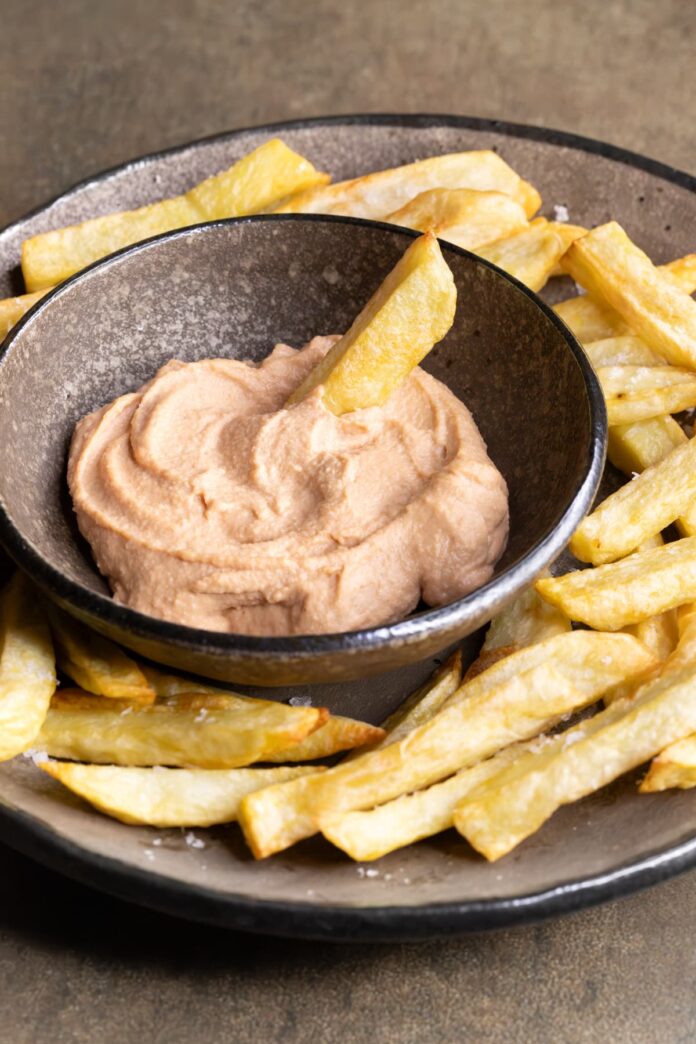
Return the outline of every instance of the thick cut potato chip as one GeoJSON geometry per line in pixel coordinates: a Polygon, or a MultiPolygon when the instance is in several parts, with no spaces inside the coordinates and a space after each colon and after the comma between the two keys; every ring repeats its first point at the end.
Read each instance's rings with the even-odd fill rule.
{"type": "Polygon", "coordinates": [[[470,189],[501,192],[518,201],[529,218],[538,210],[541,200],[535,189],[521,178],[494,152],[486,150],[457,153],[428,158],[408,165],[380,171],[349,180],[299,193],[274,209],[274,213],[314,213],[335,214],[374,219],[382,219],[398,210],[422,192],[433,189],[470,189]]]}
{"type": "Polygon", "coordinates": [[[358,753],[364,748],[382,740],[385,734],[384,729],[359,721],[339,716],[330,716],[325,723],[297,744],[264,757],[265,761],[273,763],[291,762],[296,763],[324,758],[343,751],[357,749],[358,753]]]}
{"type": "Polygon", "coordinates": [[[0,341],[4,338],[9,331],[30,308],[49,292],[50,287],[44,290],[0,300],[0,341]]]}
{"type": "Polygon", "coordinates": [[[56,694],[34,746],[53,757],[108,764],[140,766],[161,765],[216,769],[245,766],[298,743],[326,721],[329,713],[321,708],[293,707],[265,700],[242,701],[238,698],[202,693],[170,697],[164,704],[140,705],[69,692],[56,694]]]}
{"type": "MultiPolygon", "coordinates": [[[[579,340],[584,343],[631,333],[629,326],[611,306],[589,294],[582,294],[555,305],[554,309],[579,340]]],[[[691,254],[659,267],[659,271],[677,287],[687,294],[692,294],[696,289],[696,254],[691,254]]]]}
{"type": "Polygon", "coordinates": [[[323,404],[337,416],[357,409],[384,404],[391,394],[450,328],[454,319],[457,295],[453,276],[441,253],[437,240],[432,233],[426,233],[413,242],[353,323],[349,330],[331,349],[288,400],[288,405],[298,403],[319,386],[323,385],[323,404]]]}
{"type": "Polygon", "coordinates": [[[480,246],[527,227],[528,222],[524,209],[520,203],[501,192],[489,192],[470,189],[432,189],[419,194],[398,210],[386,217],[386,221],[422,232],[431,231],[440,238],[466,249],[473,250],[480,246]]]}
{"type": "Polygon", "coordinates": [[[555,225],[542,218],[536,218],[527,228],[506,237],[480,247],[476,251],[478,255],[490,261],[519,280],[535,292],[541,290],[551,276],[559,260],[567,251],[567,243],[563,236],[558,234],[555,225]]]}
{"type": "Polygon", "coordinates": [[[596,564],[611,562],[626,555],[670,525],[690,507],[696,497],[696,437],[678,446],[659,462],[645,469],[640,475],[607,498],[591,515],[587,516],[575,532],[570,544],[571,550],[579,559],[596,564]]]}
{"type": "Polygon", "coordinates": [[[50,625],[56,649],[56,655],[59,668],[81,687],[92,694],[146,704],[154,701],[155,693],[139,666],[119,647],[52,605],[47,607],[50,625]]]}
{"type": "Polygon", "coordinates": [[[489,860],[500,858],[533,833],[562,805],[575,801],[595,791],[644,762],[667,745],[683,737],[696,728],[696,675],[693,666],[678,672],[659,677],[645,685],[633,700],[617,702],[595,716],[583,730],[575,726],[563,734],[564,742],[525,756],[520,764],[504,769],[500,777],[493,777],[480,792],[464,800],[455,811],[454,824],[468,841],[489,860]]]}
{"type": "Polygon", "coordinates": [[[0,640],[2,648],[0,655],[0,760],[8,760],[30,747],[36,738],[48,711],[50,701],[56,688],[55,660],[49,631],[39,599],[34,589],[22,574],[16,573],[0,594],[0,640]]]}
{"type": "Polygon", "coordinates": [[[696,372],[666,365],[611,365],[601,367],[596,370],[605,397],[609,426],[624,424],[682,411],[696,406],[696,372]]]}
{"type": "Polygon", "coordinates": [[[611,463],[630,477],[661,461],[673,449],[687,442],[687,437],[678,423],[669,415],[631,424],[615,426],[609,430],[608,455],[611,463]]]}
{"type": "Polygon", "coordinates": [[[696,536],[680,539],[659,548],[637,552],[617,562],[537,581],[537,589],[544,598],[561,609],[573,620],[582,622],[593,628],[611,631],[632,625],[696,599],[696,536]]]}
{"type": "Polygon", "coordinates": [[[608,688],[633,675],[638,676],[655,662],[651,654],[630,635],[610,635],[579,631],[558,636],[509,657],[460,688],[460,697],[399,741],[332,768],[315,782],[307,778],[273,786],[246,797],[241,804],[239,819],[251,849],[257,858],[268,856],[318,831],[318,819],[335,812],[367,808],[429,785],[515,742],[538,734],[548,720],[594,702],[608,688]]]}
{"type": "Polygon", "coordinates": [[[40,768],[102,812],[127,824],[140,824],[163,828],[188,827],[206,827],[235,821],[242,798],[256,789],[311,773],[321,772],[321,768],[307,766],[221,770],[195,769],[140,768],[105,765],[85,765],[56,761],[39,763],[40,768]]]}
{"type": "Polygon", "coordinates": [[[649,348],[641,338],[626,335],[610,337],[583,344],[584,349],[594,368],[631,366],[636,367],[660,367],[666,365],[666,360],[649,348]]]}
{"type": "Polygon", "coordinates": [[[634,244],[615,221],[595,228],[571,245],[564,257],[564,266],[573,278],[590,292],[610,304],[621,316],[635,333],[645,340],[648,345],[675,365],[696,369],[696,303],[655,267],[647,256],[634,244]]]}
{"type": "Polygon", "coordinates": [[[696,786],[696,736],[692,735],[684,739],[670,745],[653,759],[647,774],[641,783],[639,788],[641,793],[655,792],[673,788],[684,789],[689,789],[696,786]]]}
{"type": "Polygon", "coordinates": [[[114,213],[88,220],[78,225],[40,234],[24,242],[22,248],[22,269],[27,290],[34,291],[55,285],[107,254],[154,235],[206,221],[252,214],[268,208],[287,195],[329,181],[328,175],[319,173],[308,161],[291,150],[279,139],[272,139],[241,159],[228,170],[207,179],[184,195],[147,205],[136,210],[114,213]]]}

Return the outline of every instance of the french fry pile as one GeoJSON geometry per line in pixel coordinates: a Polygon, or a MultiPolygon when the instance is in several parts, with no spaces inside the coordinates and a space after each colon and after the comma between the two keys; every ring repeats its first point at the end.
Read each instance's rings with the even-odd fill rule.
{"type": "Polygon", "coordinates": [[[540,195],[493,151],[443,155],[336,184],[276,139],[177,198],[36,236],[24,244],[21,262],[28,294],[0,302],[0,335],[53,286],[101,256],[157,232],[215,218],[261,212],[342,214],[383,220],[422,232],[349,330],[291,398],[289,406],[323,384],[326,405],[337,414],[382,403],[450,327],[456,303],[454,283],[434,236],[467,247],[539,291],[553,276],[568,274],[586,291],[556,306],[557,313],[581,341],[599,379],[608,405],[610,460],[631,479],[582,522],[570,548],[588,567],[557,577],[543,576],[491,622],[478,659],[464,674],[457,652],[379,728],[328,714],[326,710],[244,697],[140,665],[121,649],[42,600],[19,573],[0,595],[0,759],[31,750],[39,767],[103,812],[127,823],[186,828],[238,821],[254,856],[263,858],[318,833],[356,860],[370,860],[454,826],[489,861],[502,857],[539,828],[560,806],[577,800],[653,759],[640,792],[696,786],[696,442],[673,415],[696,407],[696,254],[657,268],[615,221],[588,230],[538,217],[540,195]],[[317,762],[350,751],[329,767],[317,762]]]}

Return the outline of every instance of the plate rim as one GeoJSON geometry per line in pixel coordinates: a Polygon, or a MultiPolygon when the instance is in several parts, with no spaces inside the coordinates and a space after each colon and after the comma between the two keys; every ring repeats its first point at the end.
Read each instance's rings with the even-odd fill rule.
{"type": "MultiPolygon", "coordinates": [[[[658,848],[603,873],[568,880],[543,891],[512,897],[403,906],[376,906],[327,905],[259,899],[243,895],[221,893],[198,885],[174,881],[161,874],[93,852],[68,839],[27,812],[11,808],[0,797],[0,832],[4,843],[75,880],[114,895],[176,916],[258,934],[331,941],[415,941],[530,923],[624,896],[696,867],[696,834],[688,835],[676,843],[658,848]],[[182,895],[189,901],[188,909],[182,909],[182,895]]],[[[36,207],[0,231],[0,243],[18,231],[27,221],[67,198],[120,173],[205,144],[225,142],[250,132],[276,133],[297,129],[343,125],[421,127],[445,126],[536,141],[590,153],[636,168],[696,194],[696,177],[660,161],[598,139],[549,128],[482,117],[431,113],[369,113],[313,117],[246,126],[204,137],[132,159],[92,175],[36,207]]]]}
{"type": "Polygon", "coordinates": [[[696,867],[696,833],[667,848],[652,850],[640,859],[623,863],[612,870],[568,880],[543,890],[515,896],[414,905],[355,905],[261,899],[239,893],[226,893],[198,884],[178,881],[147,867],[142,868],[83,847],[25,811],[12,808],[3,801],[0,805],[0,830],[3,841],[18,852],[79,883],[123,900],[183,919],[226,929],[276,937],[331,942],[415,942],[537,923],[635,893],[696,867]]]}

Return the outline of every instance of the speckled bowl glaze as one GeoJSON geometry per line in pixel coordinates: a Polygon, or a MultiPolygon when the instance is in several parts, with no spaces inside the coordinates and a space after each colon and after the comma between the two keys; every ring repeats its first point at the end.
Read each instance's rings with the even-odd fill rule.
{"type": "Polygon", "coordinates": [[[199,630],[151,618],[115,603],[77,531],[65,485],[66,449],[74,424],[84,414],[145,382],[171,357],[188,361],[219,355],[261,360],[279,340],[299,347],[315,334],[344,331],[415,235],[386,225],[326,217],[267,216],[209,224],[162,236],[114,255],[63,284],[9,336],[0,365],[0,501],[2,538],[13,557],[57,602],[101,631],[149,658],[214,678],[260,685],[337,681],[388,671],[434,654],[476,630],[559,554],[595,495],[604,457],[605,419],[602,398],[591,370],[570,334],[537,297],[493,267],[456,247],[442,245],[458,289],[458,307],[454,326],[424,364],[470,407],[510,491],[511,530],[508,545],[491,582],[451,605],[420,612],[392,625],[351,633],[285,638],[257,638],[199,630]]]}

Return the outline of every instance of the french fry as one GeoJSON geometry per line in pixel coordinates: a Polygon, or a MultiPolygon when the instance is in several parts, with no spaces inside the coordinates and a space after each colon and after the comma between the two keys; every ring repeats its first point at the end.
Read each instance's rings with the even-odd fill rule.
{"type": "Polygon", "coordinates": [[[633,625],[696,599],[696,537],[683,538],[658,548],[635,553],[617,562],[537,581],[536,586],[543,598],[560,608],[573,620],[582,622],[591,627],[611,631],[633,625]]]}
{"type": "Polygon", "coordinates": [[[107,254],[154,235],[202,222],[251,214],[267,209],[286,195],[328,182],[329,177],[317,171],[308,161],[291,150],[279,139],[272,139],[242,158],[230,168],[196,185],[184,195],[160,201],[135,210],[114,213],[88,220],[80,224],[37,235],[23,242],[21,264],[27,291],[34,291],[55,285],[107,254]]]}
{"type": "Polygon", "coordinates": [[[453,323],[457,296],[453,276],[441,253],[437,240],[432,233],[426,233],[412,243],[353,323],[349,330],[329,351],[288,400],[288,406],[297,403],[323,384],[323,404],[337,416],[361,408],[382,405],[439,340],[445,336],[453,323]]]}
{"type": "Polygon", "coordinates": [[[696,372],[671,366],[651,365],[613,365],[599,367],[596,372],[605,396],[609,425],[625,424],[682,411],[696,406],[696,372]]]}
{"type": "Polygon", "coordinates": [[[211,769],[235,768],[259,761],[302,740],[326,721],[328,714],[323,708],[293,707],[270,701],[243,699],[239,697],[200,693],[171,696],[165,704],[141,705],[100,698],[73,691],[61,692],[55,696],[34,746],[52,757],[107,764],[138,766],[163,765],[211,769]]]}
{"type": "Polygon", "coordinates": [[[519,649],[571,631],[570,621],[563,613],[540,598],[534,587],[530,586],[514,599],[512,603],[499,613],[492,619],[483,644],[483,650],[496,650],[504,647],[515,646],[519,649]]]}
{"type": "MultiPolygon", "coordinates": [[[[672,610],[649,618],[626,628],[627,633],[632,634],[648,648],[662,664],[675,652],[679,638],[679,633],[676,610],[672,610]]],[[[652,547],[662,547],[664,542],[659,534],[642,544],[639,550],[647,550],[652,547]]],[[[614,699],[619,694],[615,692],[614,699]]],[[[607,704],[606,694],[604,700],[607,704]]]]}
{"type": "Polygon", "coordinates": [[[52,605],[47,607],[49,622],[55,645],[58,667],[83,689],[95,695],[146,704],[154,702],[155,693],[139,666],[119,647],[52,605]]]}
{"type": "MultiPolygon", "coordinates": [[[[323,724],[297,743],[285,749],[265,754],[263,760],[270,763],[299,762],[327,757],[342,751],[360,747],[380,739],[384,730],[366,723],[339,716],[331,716],[323,724]]],[[[256,697],[247,697],[204,683],[169,674],[145,664],[143,670],[159,701],[175,701],[181,694],[199,694],[222,697],[226,704],[253,709],[259,704],[256,697]]]]}
{"type": "Polygon", "coordinates": [[[494,152],[486,150],[464,152],[432,157],[399,167],[380,171],[346,181],[301,192],[273,209],[273,213],[314,213],[335,214],[374,219],[382,219],[398,210],[422,192],[433,189],[470,189],[502,192],[520,202],[529,218],[538,210],[541,200],[536,190],[521,178],[494,152]]]}
{"type": "Polygon", "coordinates": [[[663,530],[689,509],[696,496],[696,438],[679,445],[660,461],[645,469],[640,475],[607,498],[593,513],[586,517],[576,531],[570,543],[571,550],[579,559],[597,564],[611,562],[628,554],[640,545],[663,530]]]}
{"type": "Polygon", "coordinates": [[[373,809],[332,813],[319,816],[318,825],[325,838],[356,861],[371,861],[398,849],[451,828],[455,808],[468,794],[477,789],[532,746],[544,741],[538,738],[527,743],[512,744],[489,758],[463,770],[448,779],[411,794],[406,794],[373,809]]]}
{"type": "Polygon", "coordinates": [[[401,739],[432,718],[458,689],[462,680],[462,658],[460,650],[456,650],[433,674],[427,681],[410,695],[383,723],[382,728],[384,736],[376,742],[372,743],[365,749],[352,751],[344,761],[353,760],[370,750],[376,750],[401,739]]]}
{"type": "MultiPolygon", "coordinates": [[[[687,437],[680,425],[669,415],[627,425],[616,426],[609,429],[608,455],[613,465],[633,477],[649,467],[660,462],[674,449],[687,443],[687,437]]],[[[676,521],[677,526],[683,536],[696,535],[696,504],[692,504],[676,521]]]]}
{"type": "Polygon", "coordinates": [[[468,668],[465,675],[467,681],[481,673],[500,660],[520,649],[571,630],[570,620],[556,608],[543,600],[531,585],[514,599],[512,603],[495,616],[491,621],[478,657],[468,668]]]}
{"type": "Polygon", "coordinates": [[[417,195],[402,207],[385,218],[387,222],[424,232],[430,230],[438,237],[466,249],[473,250],[482,245],[527,227],[527,217],[521,204],[504,193],[469,189],[431,189],[417,195]]]}
{"type": "Polygon", "coordinates": [[[0,341],[4,338],[10,330],[35,303],[48,293],[50,288],[31,293],[0,300],[0,341]]]}
{"type": "Polygon", "coordinates": [[[646,775],[639,787],[641,793],[656,792],[674,788],[683,789],[689,789],[696,786],[696,736],[692,735],[670,745],[654,758],[646,775]]]}
{"type": "Polygon", "coordinates": [[[455,828],[490,861],[500,858],[537,830],[560,806],[580,799],[641,764],[669,744],[683,737],[696,728],[696,672],[692,666],[678,672],[660,676],[645,685],[632,700],[617,702],[595,716],[584,729],[572,728],[562,735],[565,741],[524,757],[521,764],[511,766],[461,803],[454,813],[455,828]]]}
{"type": "Polygon", "coordinates": [[[232,822],[236,819],[240,802],[245,795],[265,786],[322,771],[320,767],[309,766],[220,770],[198,769],[160,769],[99,765],[89,765],[52,761],[38,764],[41,769],[102,812],[124,823],[147,825],[162,828],[191,827],[205,827],[232,822]]]}
{"type": "Polygon", "coordinates": [[[622,336],[631,335],[630,327],[611,306],[589,294],[584,293],[558,303],[552,307],[556,313],[583,344],[597,340],[622,336]]]}
{"type": "Polygon", "coordinates": [[[673,449],[687,442],[687,437],[680,425],[669,415],[625,425],[618,425],[609,429],[608,455],[612,464],[630,477],[661,461],[673,449]]]}
{"type": "Polygon", "coordinates": [[[554,225],[543,218],[536,218],[527,228],[500,239],[477,248],[476,253],[510,274],[535,291],[541,290],[550,277],[559,260],[565,253],[567,248],[566,243],[557,233],[554,225]]]}
{"type": "Polygon", "coordinates": [[[2,651],[0,655],[0,761],[8,760],[29,748],[38,734],[48,710],[51,698],[56,688],[55,660],[50,635],[41,605],[34,589],[21,573],[16,573],[0,594],[0,640],[2,651]]]}
{"type": "Polygon", "coordinates": [[[646,367],[661,367],[666,365],[666,360],[648,347],[642,339],[634,336],[627,335],[610,337],[585,343],[583,347],[594,368],[631,366],[646,367]]]}
{"type": "Polygon", "coordinates": [[[610,635],[577,631],[546,640],[507,658],[460,688],[460,696],[401,740],[334,767],[314,781],[309,777],[264,789],[243,799],[238,817],[254,856],[264,858],[316,832],[319,818],[337,812],[370,807],[434,783],[516,741],[536,735],[549,719],[594,702],[604,690],[624,679],[641,674],[654,663],[654,657],[630,635],[610,635]]]}
{"type": "Polygon", "coordinates": [[[361,749],[381,741],[385,735],[384,729],[359,721],[339,716],[330,716],[325,723],[300,742],[283,750],[264,756],[264,761],[275,763],[291,762],[296,763],[324,758],[346,750],[355,750],[359,754],[361,749]]]}
{"type": "MultiPolygon", "coordinates": [[[[583,294],[556,304],[553,308],[579,340],[584,343],[631,333],[629,326],[611,306],[589,294],[583,294]]],[[[692,294],[696,289],[696,253],[685,256],[659,267],[659,272],[685,293],[692,294]]]]}
{"type": "Polygon", "coordinates": [[[675,365],[696,369],[696,303],[655,267],[645,253],[639,249],[615,221],[595,228],[573,243],[564,256],[564,266],[573,278],[595,296],[600,297],[615,309],[635,333],[645,340],[648,345],[675,365]]]}

